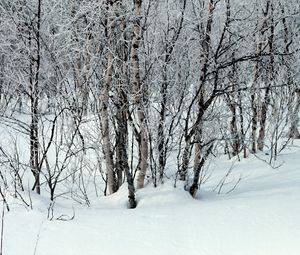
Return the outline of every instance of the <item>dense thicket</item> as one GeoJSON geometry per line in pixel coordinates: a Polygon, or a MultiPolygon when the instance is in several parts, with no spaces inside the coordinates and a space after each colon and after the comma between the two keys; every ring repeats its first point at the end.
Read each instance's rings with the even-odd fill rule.
{"type": "Polygon", "coordinates": [[[9,190],[17,197],[27,184],[23,182],[27,172],[32,171],[34,179],[29,182],[38,194],[43,187],[49,191],[51,200],[62,194],[68,194],[78,201],[89,203],[88,186],[91,181],[98,195],[98,183],[105,182],[104,194],[115,193],[126,180],[128,187],[130,208],[136,207],[135,188],[143,188],[146,179],[156,186],[165,181],[167,167],[171,168],[168,177],[185,182],[186,188],[194,197],[202,181],[207,159],[222,152],[232,157],[246,157],[250,153],[264,151],[270,155],[270,162],[275,159],[282,148],[292,139],[300,138],[298,127],[298,116],[300,105],[299,72],[299,57],[300,7],[298,1],[267,0],[259,1],[227,0],[166,0],[162,1],[142,0],[66,0],[1,0],[0,5],[0,120],[2,133],[0,144],[1,179],[5,190],[9,190]],[[96,178],[100,174],[102,180],[96,178]]]}

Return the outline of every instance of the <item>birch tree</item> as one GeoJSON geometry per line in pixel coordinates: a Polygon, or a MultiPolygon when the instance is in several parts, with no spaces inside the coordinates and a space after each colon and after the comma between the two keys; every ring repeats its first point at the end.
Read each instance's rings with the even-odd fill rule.
{"type": "Polygon", "coordinates": [[[148,164],[148,144],[147,127],[146,129],[147,122],[146,115],[146,111],[143,99],[143,91],[144,93],[143,85],[141,80],[140,71],[139,52],[141,36],[142,0],[134,0],[134,16],[133,33],[131,50],[132,72],[133,102],[138,122],[139,132],[137,138],[138,142],[139,158],[137,174],[137,188],[143,188],[148,164]]]}
{"type": "Polygon", "coordinates": [[[113,159],[112,146],[110,138],[109,113],[108,114],[109,102],[109,93],[112,80],[113,70],[113,52],[112,54],[113,35],[115,20],[114,14],[115,2],[113,1],[107,1],[107,51],[106,55],[107,63],[107,67],[105,72],[104,83],[101,88],[100,103],[100,112],[101,128],[103,143],[103,149],[105,158],[107,177],[109,192],[111,194],[117,191],[117,186],[114,166],[113,159]]]}

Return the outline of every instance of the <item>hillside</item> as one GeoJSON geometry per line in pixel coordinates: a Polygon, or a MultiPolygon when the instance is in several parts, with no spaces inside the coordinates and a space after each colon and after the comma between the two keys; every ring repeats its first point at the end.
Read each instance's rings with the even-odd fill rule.
{"type": "Polygon", "coordinates": [[[300,149],[299,144],[290,147],[279,157],[277,163],[282,163],[281,167],[273,169],[269,165],[253,156],[240,162],[234,163],[232,173],[228,178],[229,184],[224,186],[219,195],[212,191],[220,179],[230,167],[233,161],[225,158],[217,161],[213,167],[214,175],[201,188],[195,200],[178,184],[175,190],[172,181],[167,182],[154,189],[150,184],[137,192],[138,205],[136,209],[130,210],[126,208],[126,187],[123,185],[120,191],[111,196],[94,199],[90,208],[82,206],[62,198],[57,201],[54,208],[54,217],[53,221],[47,220],[47,211],[50,201],[45,198],[32,194],[33,210],[27,209],[20,205],[11,203],[11,211],[4,216],[4,245],[3,254],[8,255],[54,255],[58,254],[71,255],[97,255],[101,254],[114,255],[134,255],[143,254],[162,255],[166,254],[179,255],[187,254],[194,255],[278,255],[296,255],[300,253],[299,243],[300,229],[300,191],[299,187],[300,179],[300,149]],[[235,184],[229,180],[237,180],[241,175],[241,180],[235,189],[228,194],[224,194],[235,184]],[[73,214],[73,206],[75,214],[74,219],[69,221],[55,220],[56,218],[69,219],[73,214]]]}

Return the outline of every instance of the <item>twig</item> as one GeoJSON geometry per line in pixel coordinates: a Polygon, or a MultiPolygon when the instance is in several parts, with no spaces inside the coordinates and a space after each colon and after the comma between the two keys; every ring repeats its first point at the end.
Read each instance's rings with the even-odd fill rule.
{"type": "Polygon", "coordinates": [[[70,217],[67,215],[63,215],[63,214],[56,218],[56,220],[65,221],[70,221],[74,219],[75,217],[75,212],[74,207],[72,207],[73,213],[71,217],[70,217]]]}

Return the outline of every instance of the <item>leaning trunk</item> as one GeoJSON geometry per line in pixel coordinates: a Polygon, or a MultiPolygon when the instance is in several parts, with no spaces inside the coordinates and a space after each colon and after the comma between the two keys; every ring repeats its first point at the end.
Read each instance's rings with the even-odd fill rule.
{"type": "Polygon", "coordinates": [[[211,42],[211,36],[213,19],[214,5],[213,1],[209,0],[208,5],[208,17],[206,25],[204,41],[202,43],[202,49],[203,53],[201,57],[201,62],[200,87],[200,91],[198,99],[198,118],[201,116],[196,126],[195,135],[195,141],[196,141],[194,146],[195,150],[194,163],[194,180],[199,167],[201,163],[201,150],[202,150],[200,142],[202,134],[202,126],[203,120],[202,120],[204,113],[204,97],[205,89],[204,89],[206,82],[206,78],[209,66],[209,62],[211,42]]]}

